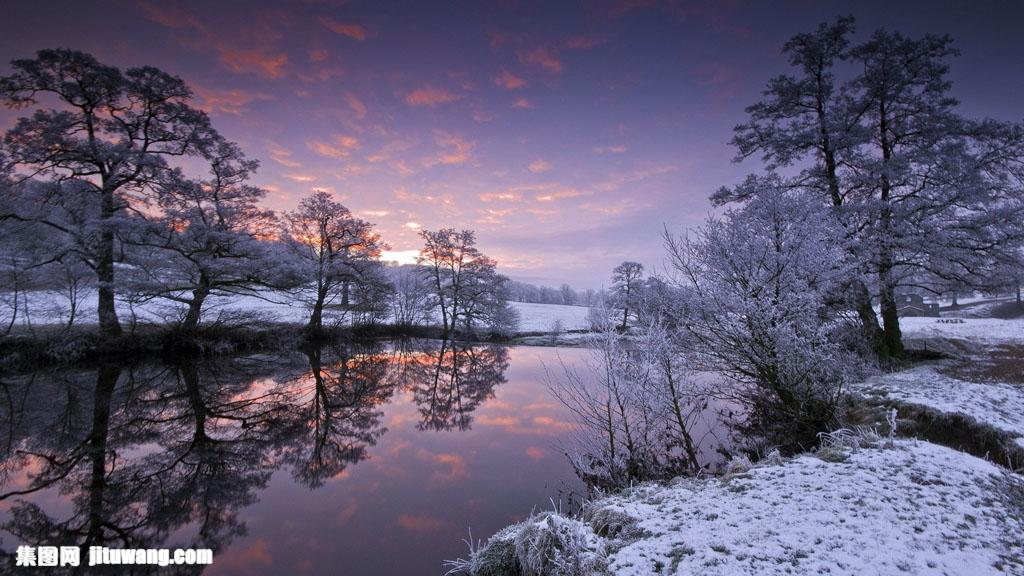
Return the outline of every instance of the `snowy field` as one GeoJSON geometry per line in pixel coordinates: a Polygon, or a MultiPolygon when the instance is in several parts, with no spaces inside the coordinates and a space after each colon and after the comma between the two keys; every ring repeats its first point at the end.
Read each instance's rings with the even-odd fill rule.
{"type": "Polygon", "coordinates": [[[945,323],[936,318],[918,317],[900,318],[901,329],[905,339],[930,339],[935,338],[965,340],[975,344],[982,345],[1001,344],[1013,342],[1019,342],[1024,343],[1024,319],[1004,320],[992,318],[965,318],[959,323],[945,323]]]}
{"type": "Polygon", "coordinates": [[[662,574],[928,574],[971,575],[1024,573],[1021,536],[1024,525],[1019,512],[1014,515],[1007,486],[1013,485],[1019,500],[1024,481],[979,458],[925,442],[897,441],[893,448],[860,449],[843,462],[827,462],[808,454],[781,464],[754,467],[746,473],[723,479],[685,480],[672,487],[643,486],[628,495],[608,498],[597,504],[639,520],[637,527],[648,534],[637,542],[611,543],[608,571],[616,576],[662,574]]]}
{"type": "MultiPolygon", "coordinates": [[[[304,302],[286,294],[268,292],[260,297],[251,296],[211,297],[204,304],[204,318],[208,321],[215,319],[221,313],[254,313],[268,321],[290,323],[303,323],[307,321],[310,309],[304,302]]],[[[510,302],[511,306],[519,312],[520,320],[519,332],[551,332],[559,320],[562,330],[588,329],[587,317],[589,308],[580,306],[510,302]]],[[[59,325],[67,322],[67,300],[53,294],[38,292],[28,295],[30,314],[19,313],[17,324],[21,326],[36,326],[59,325]]],[[[182,306],[163,300],[154,300],[134,307],[135,314],[140,322],[164,322],[170,319],[176,319],[183,310],[182,306]]],[[[96,296],[93,291],[82,294],[75,324],[87,325],[96,323],[96,296]]],[[[124,301],[117,301],[118,316],[124,324],[128,322],[134,312],[124,301]]],[[[0,320],[6,324],[8,311],[4,310],[0,320]]]]}

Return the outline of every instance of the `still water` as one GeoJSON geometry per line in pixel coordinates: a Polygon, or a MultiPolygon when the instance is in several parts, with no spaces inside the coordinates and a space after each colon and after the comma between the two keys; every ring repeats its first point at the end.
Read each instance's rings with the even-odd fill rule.
{"type": "MultiPolygon", "coordinates": [[[[481,539],[530,512],[583,490],[561,450],[575,430],[569,412],[552,397],[544,382],[545,368],[575,362],[588,351],[576,349],[454,345],[431,340],[408,344],[348,345],[299,352],[202,361],[186,361],[0,376],[0,547],[9,555],[20,544],[126,547],[213,548],[214,562],[203,575],[286,574],[416,575],[441,573],[441,561],[463,555],[469,528],[481,539]]],[[[173,568],[156,568],[157,573],[179,573],[173,568]]]]}
{"type": "MultiPolygon", "coordinates": [[[[204,570],[169,567],[147,570],[110,569],[106,573],[196,574],[441,575],[443,560],[466,555],[465,537],[484,538],[534,511],[579,498],[584,491],[563,453],[579,432],[571,413],[554,398],[545,383],[547,370],[560,373],[562,363],[577,369],[591,356],[587,349],[455,345],[438,341],[336,345],[279,354],[54,370],[0,377],[0,549],[9,556],[19,544],[101,546],[116,548],[210,548],[215,561],[204,570]]],[[[10,556],[0,559],[0,573],[17,572],[10,556]]]]}

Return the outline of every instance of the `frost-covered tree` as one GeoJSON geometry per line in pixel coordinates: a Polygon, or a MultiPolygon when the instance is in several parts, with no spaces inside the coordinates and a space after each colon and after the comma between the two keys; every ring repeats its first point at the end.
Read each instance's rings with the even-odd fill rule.
{"type": "MultiPolygon", "coordinates": [[[[948,37],[928,35],[915,39],[881,29],[860,45],[849,48],[853,19],[842,18],[811,33],[796,35],[783,49],[797,72],[770,80],[762,101],[748,108],[749,121],[737,127],[734,143],[742,159],[759,153],[770,169],[794,166],[802,168],[794,183],[834,209],[844,225],[857,266],[847,285],[848,300],[857,308],[865,333],[882,358],[900,356],[903,348],[894,294],[912,278],[979,285],[991,271],[999,253],[1019,246],[1024,202],[1021,198],[1021,166],[1024,155],[1024,129],[1020,125],[989,120],[978,121],[962,118],[951,95],[947,61],[956,53],[948,37]],[[849,61],[852,74],[839,79],[834,71],[839,60],[849,61]],[[871,307],[872,299],[878,303],[882,320],[881,326],[871,307]]],[[[751,188],[742,186],[721,191],[713,197],[718,202],[745,201],[751,188]]]]}
{"type": "Polygon", "coordinates": [[[211,295],[235,295],[254,294],[258,287],[274,282],[276,271],[283,265],[272,256],[273,252],[266,240],[275,232],[273,213],[259,207],[258,203],[265,195],[265,191],[246,182],[259,164],[246,159],[237,144],[220,140],[209,151],[210,177],[200,182],[181,178],[168,181],[157,187],[157,204],[162,211],[133,242],[136,246],[150,250],[146,258],[137,258],[137,267],[146,271],[140,292],[181,304],[186,307],[180,323],[184,329],[194,329],[199,325],[204,304],[211,295]]]}
{"type": "Polygon", "coordinates": [[[680,324],[680,339],[697,368],[721,373],[736,385],[725,388],[731,398],[745,407],[748,427],[782,444],[810,446],[817,432],[833,427],[842,386],[852,373],[850,355],[835,335],[842,330],[841,319],[830,306],[832,292],[849,273],[846,264],[849,258],[842,245],[842,229],[827,212],[806,198],[791,195],[777,176],[758,179],[759,192],[741,209],[730,209],[720,218],[711,219],[693,234],[681,237],[666,236],[670,267],[686,301],[686,313],[680,324]]]}
{"type": "MultiPolygon", "coordinates": [[[[149,66],[121,70],[101,63],[89,54],[65,49],[40,50],[35,58],[12,61],[13,74],[0,78],[0,101],[13,108],[32,108],[33,114],[22,117],[3,135],[7,158],[18,178],[49,178],[58,183],[74,185],[80,194],[92,195],[89,204],[95,206],[95,234],[88,262],[97,279],[99,325],[104,336],[120,336],[121,328],[115,308],[115,264],[121,255],[116,248],[121,223],[139,204],[139,200],[173,172],[167,159],[203,155],[217,136],[205,113],[188,105],[192,92],[181,79],[149,66]]],[[[54,232],[62,232],[58,224],[42,219],[54,232]]]]}
{"type": "Polygon", "coordinates": [[[612,272],[612,284],[611,293],[614,305],[622,310],[622,321],[620,329],[625,331],[628,327],[628,321],[631,309],[635,311],[642,283],[643,269],[642,264],[626,260],[614,268],[612,272]]]}
{"type": "Polygon", "coordinates": [[[427,277],[422,270],[415,266],[407,265],[388,269],[388,274],[393,290],[390,301],[392,321],[399,326],[407,327],[425,323],[428,319],[432,307],[431,298],[431,287],[427,277]]]}
{"type": "Polygon", "coordinates": [[[349,306],[351,285],[359,280],[378,260],[381,253],[386,247],[370,223],[355,217],[345,206],[336,201],[326,191],[317,191],[300,201],[298,210],[285,214],[285,241],[304,269],[303,275],[311,285],[312,295],[310,302],[312,311],[307,326],[314,333],[322,329],[324,306],[339,298],[342,306],[349,306]]]}
{"type": "Polygon", "coordinates": [[[515,318],[507,304],[508,292],[504,289],[508,279],[496,273],[496,261],[484,255],[476,246],[475,233],[471,230],[442,229],[437,231],[424,230],[419,234],[425,243],[418,257],[419,264],[423,266],[430,283],[435,306],[440,312],[443,332],[447,334],[459,327],[470,330],[475,322],[482,321],[493,328],[503,324],[503,330],[507,330],[509,324],[515,324],[515,318]]]}

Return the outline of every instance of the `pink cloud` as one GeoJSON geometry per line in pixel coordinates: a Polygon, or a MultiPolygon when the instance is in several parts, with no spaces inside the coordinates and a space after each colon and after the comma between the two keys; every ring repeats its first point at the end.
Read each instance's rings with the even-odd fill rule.
{"type": "Polygon", "coordinates": [[[435,131],[435,143],[442,149],[437,156],[424,162],[425,166],[444,165],[455,165],[464,164],[470,162],[475,143],[460,136],[441,131],[435,131]]]}
{"type": "Polygon", "coordinates": [[[546,172],[552,169],[552,165],[544,160],[542,159],[536,159],[530,163],[527,168],[530,172],[535,174],[540,173],[546,172]]]}
{"type": "Polygon", "coordinates": [[[187,29],[204,30],[202,23],[192,14],[176,6],[165,4],[157,4],[149,2],[143,0],[138,3],[143,12],[145,18],[167,28],[176,29],[187,29]]]}
{"type": "Polygon", "coordinates": [[[238,49],[226,47],[218,48],[221,63],[229,70],[236,73],[253,73],[271,79],[279,79],[285,75],[284,68],[288,61],[287,55],[283,53],[274,53],[265,48],[247,49],[238,49]]]}
{"type": "Polygon", "coordinates": [[[345,36],[359,41],[363,41],[376,36],[376,32],[369,30],[363,26],[356,24],[339,22],[325,17],[320,17],[319,20],[322,25],[336,34],[345,36]]]}
{"type": "Polygon", "coordinates": [[[331,141],[327,142],[320,140],[311,140],[307,145],[310,150],[322,156],[338,159],[344,159],[350,157],[353,150],[359,148],[359,141],[355,137],[343,134],[333,135],[331,141]]]}
{"type": "Polygon", "coordinates": [[[539,47],[526,51],[519,51],[517,55],[521,63],[537,65],[550,72],[556,74],[561,72],[563,67],[561,62],[557,57],[553,50],[545,47],[539,47]]]}
{"type": "Polygon", "coordinates": [[[594,148],[594,152],[598,154],[619,154],[623,153],[627,151],[627,147],[624,145],[611,145],[607,146],[599,146],[594,148]]]}
{"type": "Polygon", "coordinates": [[[409,92],[404,99],[406,103],[411,106],[427,106],[431,107],[460,100],[462,96],[448,90],[430,85],[426,85],[409,92]]]}
{"type": "Polygon", "coordinates": [[[236,89],[226,90],[218,90],[194,84],[194,93],[200,100],[198,107],[208,113],[223,113],[235,115],[240,115],[248,104],[257,100],[265,100],[271,98],[264,94],[236,89]]]}
{"type": "Polygon", "coordinates": [[[502,70],[501,74],[493,79],[494,84],[507,90],[514,90],[526,86],[526,80],[511,73],[506,70],[502,70]]]}
{"type": "Polygon", "coordinates": [[[354,112],[355,118],[361,120],[367,115],[367,109],[365,105],[356,95],[351,92],[345,92],[345,100],[350,109],[354,112]]]}
{"type": "Polygon", "coordinates": [[[525,98],[519,97],[512,105],[513,108],[522,109],[533,109],[534,105],[531,101],[525,98]]]}

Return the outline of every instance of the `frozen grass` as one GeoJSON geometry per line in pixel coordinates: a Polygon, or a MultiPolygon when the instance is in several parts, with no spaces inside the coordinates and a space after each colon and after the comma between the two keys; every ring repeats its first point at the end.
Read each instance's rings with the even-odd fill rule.
{"type": "Polygon", "coordinates": [[[636,527],[648,535],[635,541],[616,539],[610,542],[609,571],[617,575],[686,574],[990,574],[1023,573],[1021,532],[1024,527],[1019,498],[1023,480],[985,461],[947,448],[923,442],[896,441],[892,448],[865,448],[849,452],[842,461],[833,462],[808,454],[778,465],[755,466],[746,472],[724,478],[684,480],[673,486],[642,486],[625,495],[606,498],[596,505],[639,520],[636,527]]]}

